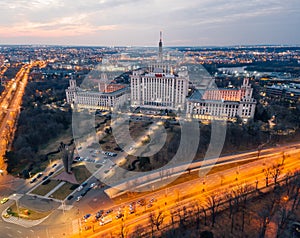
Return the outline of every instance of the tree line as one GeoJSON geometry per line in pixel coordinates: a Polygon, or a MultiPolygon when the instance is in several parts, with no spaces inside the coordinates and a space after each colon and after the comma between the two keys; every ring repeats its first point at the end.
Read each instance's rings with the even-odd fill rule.
{"type": "Polygon", "coordinates": [[[68,129],[71,123],[71,109],[68,105],[64,106],[65,90],[68,84],[68,79],[63,78],[59,80],[50,80],[46,82],[29,82],[24,95],[21,111],[18,121],[16,133],[13,143],[12,150],[6,153],[7,163],[7,171],[14,174],[19,173],[24,169],[29,172],[31,170],[47,159],[47,157],[38,153],[39,150],[52,139],[58,137],[63,132],[68,129]]]}

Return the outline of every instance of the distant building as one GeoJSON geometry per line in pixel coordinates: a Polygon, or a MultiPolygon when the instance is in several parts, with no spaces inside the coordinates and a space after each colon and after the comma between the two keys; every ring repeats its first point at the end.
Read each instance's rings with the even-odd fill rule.
{"type": "Polygon", "coordinates": [[[292,83],[288,84],[274,85],[266,87],[266,96],[273,98],[285,100],[292,101],[296,102],[300,100],[300,84],[297,84],[292,83]]]}

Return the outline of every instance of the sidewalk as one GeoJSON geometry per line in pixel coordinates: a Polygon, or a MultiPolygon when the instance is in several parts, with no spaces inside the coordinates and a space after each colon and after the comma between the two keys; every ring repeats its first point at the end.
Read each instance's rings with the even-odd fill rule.
{"type": "Polygon", "coordinates": [[[6,217],[2,216],[6,214],[6,208],[2,213],[1,215],[3,220],[6,222],[11,223],[22,226],[26,228],[29,228],[38,225],[48,218],[51,214],[50,214],[44,218],[37,220],[29,220],[16,217],[12,216],[5,218],[6,217]]]}

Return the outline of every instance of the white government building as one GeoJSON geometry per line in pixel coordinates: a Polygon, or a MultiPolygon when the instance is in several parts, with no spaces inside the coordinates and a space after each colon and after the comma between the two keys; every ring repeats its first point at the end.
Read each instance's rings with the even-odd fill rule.
{"type": "Polygon", "coordinates": [[[207,82],[207,88],[194,88],[193,92],[189,97],[189,85],[190,81],[187,67],[183,66],[179,67],[163,61],[162,44],[162,39],[160,36],[158,58],[157,62],[151,64],[144,68],[133,71],[130,77],[130,89],[128,86],[116,84],[109,84],[105,75],[100,78],[99,85],[99,91],[92,91],[84,90],[78,87],[75,80],[71,79],[69,88],[66,91],[67,102],[73,105],[84,108],[115,110],[121,105],[129,101],[132,109],[137,108],[155,110],[165,110],[165,109],[177,111],[186,112],[187,117],[192,117],[201,120],[235,120],[237,115],[245,121],[254,117],[256,102],[252,96],[253,90],[249,83],[249,79],[245,78],[242,87],[235,89],[226,89],[210,88],[211,82],[207,82]]]}
{"type": "Polygon", "coordinates": [[[71,83],[66,91],[66,98],[68,103],[79,108],[81,108],[111,110],[111,111],[119,106],[120,106],[127,102],[129,97],[129,88],[123,85],[117,84],[107,84],[106,82],[102,83],[103,82],[98,82],[98,91],[85,90],[81,88],[76,85],[76,80],[70,79],[69,83],[71,83]]]}

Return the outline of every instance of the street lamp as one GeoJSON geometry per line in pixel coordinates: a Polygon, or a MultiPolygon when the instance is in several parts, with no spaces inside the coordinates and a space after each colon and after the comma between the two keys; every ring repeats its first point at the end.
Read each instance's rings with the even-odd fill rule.
{"type": "MultiPolygon", "coordinates": [[[[20,217],[19,212],[20,214],[19,209],[18,198],[13,199],[16,201],[17,212],[18,214],[18,220],[20,217]]],[[[16,195],[18,194],[13,194],[14,197],[18,196],[16,195]]]]}
{"type": "Polygon", "coordinates": [[[65,214],[64,205],[64,200],[62,200],[61,203],[62,204],[61,207],[62,205],[63,214],[65,214]]]}

